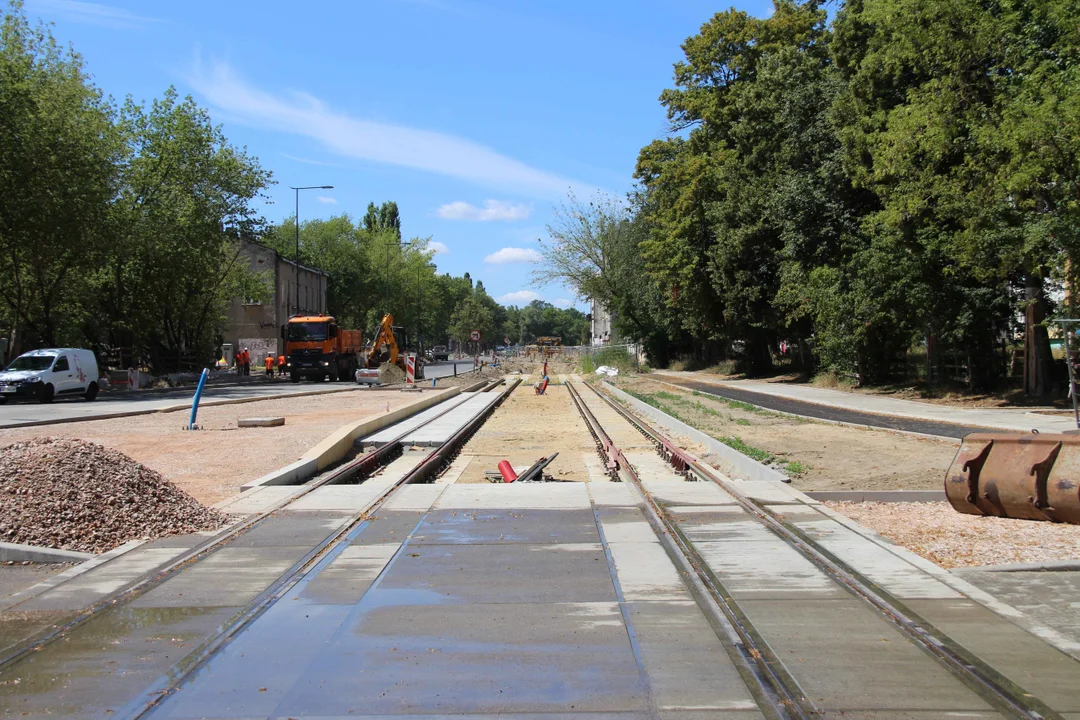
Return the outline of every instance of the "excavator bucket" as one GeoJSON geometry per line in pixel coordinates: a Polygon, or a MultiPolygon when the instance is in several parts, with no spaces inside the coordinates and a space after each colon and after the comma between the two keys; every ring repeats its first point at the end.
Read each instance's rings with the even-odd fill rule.
{"type": "Polygon", "coordinates": [[[966,436],[946,475],[945,489],[949,502],[960,513],[1080,524],[1080,435],[1049,434],[973,433],[966,436]]]}

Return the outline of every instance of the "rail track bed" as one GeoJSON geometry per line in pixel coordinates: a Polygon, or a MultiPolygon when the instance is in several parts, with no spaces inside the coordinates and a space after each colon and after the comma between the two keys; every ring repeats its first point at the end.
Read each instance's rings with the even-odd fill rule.
{"type": "Polygon", "coordinates": [[[596,440],[599,457],[580,457],[586,482],[460,483],[454,456],[468,457],[470,439],[511,392],[532,393],[531,387],[502,386],[431,412],[365,444],[371,450],[302,486],[260,489],[228,507],[245,518],[222,534],[172,538],[152,543],[14,602],[0,616],[0,714],[17,717],[334,718],[552,717],[722,719],[829,717],[860,718],[1080,718],[1080,649],[1040,628],[1020,627],[1021,614],[929,563],[898,549],[789,487],[723,477],[590,386],[574,383],[549,388],[551,422],[580,417],[596,440]]]}

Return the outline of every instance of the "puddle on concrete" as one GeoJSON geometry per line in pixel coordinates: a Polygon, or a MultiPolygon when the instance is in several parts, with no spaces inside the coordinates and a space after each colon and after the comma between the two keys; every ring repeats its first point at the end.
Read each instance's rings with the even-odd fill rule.
{"type": "Polygon", "coordinates": [[[85,717],[104,715],[120,707],[187,654],[207,636],[236,613],[237,608],[139,608],[122,607],[109,610],[0,674],[0,706],[15,714],[85,717]]]}

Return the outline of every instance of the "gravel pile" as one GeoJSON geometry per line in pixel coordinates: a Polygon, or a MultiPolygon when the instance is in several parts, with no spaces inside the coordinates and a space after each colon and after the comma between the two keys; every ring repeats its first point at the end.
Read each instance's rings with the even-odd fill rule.
{"type": "Polygon", "coordinates": [[[841,502],[826,502],[829,507],[945,568],[1080,559],[1080,526],[1033,521],[962,514],[957,512],[946,502],[915,503],[841,502]]]}
{"type": "Polygon", "coordinates": [[[157,473],[134,461],[122,453],[91,443],[73,439],[45,437],[16,443],[0,449],[0,541],[19,543],[95,553],[104,552],[132,539],[152,538],[220,528],[228,517],[216,510],[205,507],[157,473]]]}

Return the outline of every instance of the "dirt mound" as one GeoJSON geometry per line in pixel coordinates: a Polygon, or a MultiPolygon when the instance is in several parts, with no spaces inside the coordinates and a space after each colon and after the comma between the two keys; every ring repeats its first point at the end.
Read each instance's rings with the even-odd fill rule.
{"type": "Polygon", "coordinates": [[[121,453],[96,444],[72,439],[44,437],[13,444],[0,449],[0,540],[94,553],[104,552],[132,539],[151,538],[220,528],[226,521],[227,515],[202,505],[160,475],[121,453]]]}
{"type": "Polygon", "coordinates": [[[379,367],[382,384],[396,384],[405,382],[405,373],[401,368],[394,364],[390,363],[384,363],[379,367]]]}

